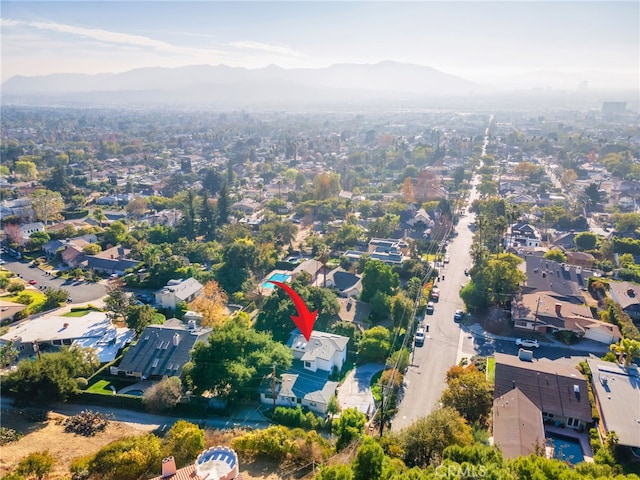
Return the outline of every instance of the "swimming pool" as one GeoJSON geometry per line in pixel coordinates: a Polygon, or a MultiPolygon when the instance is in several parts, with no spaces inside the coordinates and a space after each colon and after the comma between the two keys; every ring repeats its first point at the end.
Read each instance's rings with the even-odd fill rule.
{"type": "Polygon", "coordinates": [[[576,464],[584,461],[584,455],[579,440],[574,438],[556,433],[547,432],[546,435],[547,440],[555,450],[553,454],[554,458],[566,461],[572,464],[576,464]]]}
{"type": "Polygon", "coordinates": [[[262,288],[267,289],[273,289],[275,285],[270,282],[271,280],[279,282],[285,283],[291,278],[291,274],[283,272],[273,272],[268,278],[262,285],[262,288]]]}

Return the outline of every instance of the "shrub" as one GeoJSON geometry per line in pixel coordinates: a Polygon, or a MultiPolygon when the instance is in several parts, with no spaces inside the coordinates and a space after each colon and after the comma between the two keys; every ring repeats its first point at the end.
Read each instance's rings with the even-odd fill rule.
{"type": "Polygon", "coordinates": [[[4,427],[0,427],[0,445],[4,445],[12,442],[17,441],[22,437],[22,434],[13,429],[4,427]]]}
{"type": "Polygon", "coordinates": [[[78,377],[77,379],[76,377],[76,382],[79,389],[84,390],[88,387],[88,381],[86,378],[82,377],[78,377]]]}
{"type": "Polygon", "coordinates": [[[24,292],[26,293],[22,293],[17,297],[16,302],[24,305],[28,305],[32,302],[33,298],[31,294],[24,292]]]}
{"type": "Polygon", "coordinates": [[[7,291],[14,294],[25,290],[25,286],[23,283],[19,282],[12,282],[7,286],[7,291]]]}

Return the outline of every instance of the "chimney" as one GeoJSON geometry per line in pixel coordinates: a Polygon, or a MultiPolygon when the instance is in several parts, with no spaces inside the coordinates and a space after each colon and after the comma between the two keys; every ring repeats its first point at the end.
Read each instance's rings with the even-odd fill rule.
{"type": "Polygon", "coordinates": [[[175,333],[173,337],[173,345],[177,347],[180,341],[180,335],[177,333],[175,333]]]}
{"type": "Polygon", "coordinates": [[[65,329],[69,327],[69,323],[64,323],[63,325],[63,329],[65,329]]]}
{"type": "Polygon", "coordinates": [[[190,319],[189,321],[188,319],[188,329],[190,330],[194,330],[196,326],[196,323],[194,319],[190,319]]]}
{"type": "Polygon", "coordinates": [[[561,303],[556,303],[555,306],[555,312],[557,316],[561,316],[561,307],[562,307],[561,303]]]}
{"type": "Polygon", "coordinates": [[[635,295],[634,289],[630,288],[626,290],[628,291],[626,292],[629,297],[634,297],[635,295]]]}
{"type": "Polygon", "coordinates": [[[173,456],[169,456],[162,460],[162,473],[161,477],[166,478],[170,477],[176,474],[177,470],[175,460],[173,456]]]}

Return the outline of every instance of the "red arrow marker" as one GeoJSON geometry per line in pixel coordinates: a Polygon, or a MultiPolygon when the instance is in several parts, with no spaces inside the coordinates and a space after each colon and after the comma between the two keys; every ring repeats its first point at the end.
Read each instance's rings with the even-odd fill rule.
{"type": "Polygon", "coordinates": [[[298,316],[292,315],[291,317],[294,323],[301,332],[307,341],[309,341],[317,315],[317,310],[310,312],[304,301],[295,290],[286,284],[277,281],[269,280],[269,282],[283,289],[291,298],[298,313],[298,316]]]}

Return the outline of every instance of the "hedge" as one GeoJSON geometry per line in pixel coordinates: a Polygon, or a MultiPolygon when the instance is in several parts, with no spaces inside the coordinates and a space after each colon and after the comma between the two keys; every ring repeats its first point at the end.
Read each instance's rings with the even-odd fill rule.
{"type": "Polygon", "coordinates": [[[87,209],[80,209],[78,210],[73,210],[63,211],[62,214],[66,220],[73,219],[78,219],[83,218],[89,215],[89,210],[87,209]]]}

